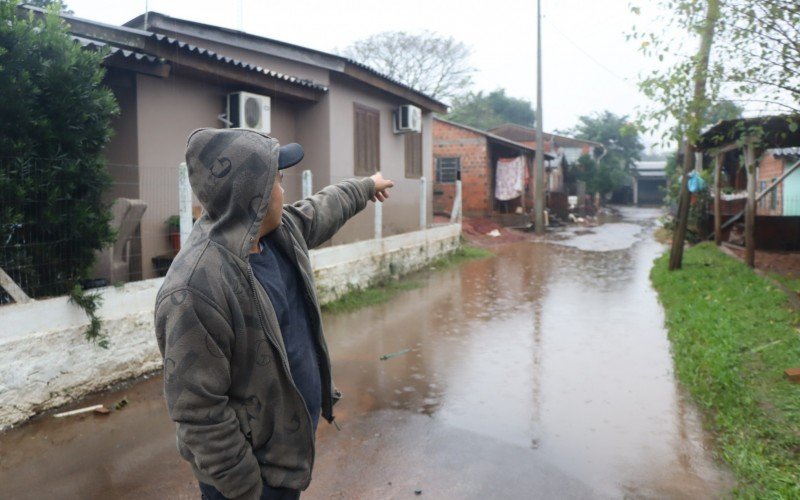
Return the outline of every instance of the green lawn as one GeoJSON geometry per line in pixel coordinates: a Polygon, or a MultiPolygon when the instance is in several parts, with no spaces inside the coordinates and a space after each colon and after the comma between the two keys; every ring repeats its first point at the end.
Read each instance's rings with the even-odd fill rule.
{"type": "Polygon", "coordinates": [[[791,309],[783,292],[740,262],[722,253],[712,244],[702,244],[685,251],[682,271],[667,272],[668,253],[658,259],[651,273],[651,278],[664,307],[678,377],[705,415],[708,427],[715,433],[718,453],[729,465],[739,482],[735,495],[747,498],[800,498],[800,384],[789,383],[782,373],[787,368],[800,366],[800,335],[797,312],[791,309]]]}
{"type": "MultiPolygon", "coordinates": [[[[351,311],[362,307],[379,304],[387,301],[401,292],[421,287],[423,283],[419,278],[419,273],[412,273],[411,275],[397,279],[390,279],[371,287],[361,290],[356,290],[348,293],[336,300],[322,306],[323,311],[336,312],[342,312],[351,311]]],[[[462,245],[457,251],[430,264],[426,269],[433,270],[441,269],[470,260],[484,258],[494,255],[491,251],[470,246],[462,245]]]]}

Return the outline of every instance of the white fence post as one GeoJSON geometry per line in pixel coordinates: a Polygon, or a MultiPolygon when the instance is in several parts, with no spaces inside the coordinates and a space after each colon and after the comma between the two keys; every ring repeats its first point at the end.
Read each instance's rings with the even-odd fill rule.
{"type": "Polygon", "coordinates": [[[185,162],[180,164],[178,180],[179,186],[179,203],[180,231],[180,240],[182,247],[186,242],[193,226],[192,218],[192,193],[188,173],[188,169],[185,162]]]}
{"type": "Polygon", "coordinates": [[[453,202],[453,206],[451,210],[450,223],[455,223],[462,220],[462,180],[456,180],[455,193],[455,197],[453,202]]]}
{"type": "Polygon", "coordinates": [[[427,183],[425,177],[420,177],[420,188],[419,192],[420,196],[420,209],[419,213],[420,227],[421,230],[425,230],[427,227],[427,195],[427,183]]]}
{"type": "Polygon", "coordinates": [[[374,205],[375,205],[374,225],[374,239],[382,239],[382,209],[383,205],[381,201],[376,201],[374,205]]]}
{"type": "Polygon", "coordinates": [[[306,198],[312,196],[312,180],[313,178],[311,170],[303,170],[302,175],[302,198],[306,198]]]}

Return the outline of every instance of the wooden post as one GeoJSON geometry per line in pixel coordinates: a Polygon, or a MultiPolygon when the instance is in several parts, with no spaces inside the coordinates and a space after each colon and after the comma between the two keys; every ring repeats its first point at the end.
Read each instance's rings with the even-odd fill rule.
{"type": "Polygon", "coordinates": [[[715,245],[720,246],[722,242],[721,215],[721,171],[724,154],[718,153],[715,157],[714,188],[714,225],[715,245]]]}
{"type": "Polygon", "coordinates": [[[751,267],[755,267],[755,223],[756,201],[755,159],[754,143],[750,143],[745,146],[745,156],[747,175],[747,200],[745,218],[745,263],[751,267]]]}

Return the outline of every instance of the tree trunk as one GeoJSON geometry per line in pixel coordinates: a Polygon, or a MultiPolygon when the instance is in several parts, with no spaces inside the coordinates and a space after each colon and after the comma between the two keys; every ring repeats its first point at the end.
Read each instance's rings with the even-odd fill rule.
{"type": "Polygon", "coordinates": [[[699,135],[703,111],[707,108],[706,95],[706,87],[711,47],[713,42],[715,27],[719,17],[720,7],[720,0],[707,0],[707,11],[704,23],[694,76],[694,92],[689,111],[689,122],[687,126],[687,139],[684,146],[683,176],[681,183],[677,221],[672,243],[669,265],[669,270],[681,269],[684,243],[688,221],[689,204],[688,175],[692,169],[694,161],[694,144],[699,135]]]}
{"type": "Polygon", "coordinates": [[[722,242],[721,215],[721,171],[724,155],[720,153],[716,155],[715,160],[714,187],[715,192],[714,201],[714,223],[715,245],[720,246],[722,242]]]}

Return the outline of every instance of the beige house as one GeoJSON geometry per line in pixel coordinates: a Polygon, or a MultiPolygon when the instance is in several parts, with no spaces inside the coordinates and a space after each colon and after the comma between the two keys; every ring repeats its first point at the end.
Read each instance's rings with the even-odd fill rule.
{"type": "MultiPolygon", "coordinates": [[[[225,127],[244,119],[251,109],[240,110],[234,99],[229,113],[229,96],[244,92],[254,95],[268,121],[255,125],[284,143],[297,142],[305,146],[305,160],[285,176],[287,202],[301,198],[302,170],[312,171],[314,191],[346,177],[368,175],[379,170],[397,183],[383,212],[383,236],[419,229],[420,177],[431,170],[432,146],[432,112],[446,112],[446,105],[346,58],[233,30],[178,19],[151,12],[118,27],[71,16],[63,16],[77,42],[89,49],[105,50],[106,83],[117,96],[121,112],[114,122],[115,133],[106,153],[114,184],[109,196],[142,199],[147,205],[138,237],[131,248],[131,279],[155,277],[153,258],[171,253],[165,220],[178,212],[178,166],[183,160],[186,137],[198,127],[225,127]],[[398,131],[394,120],[397,113],[412,117],[412,124],[402,123],[398,131]]],[[[372,204],[335,235],[332,245],[372,238],[374,231],[374,208],[372,204]]],[[[427,184],[427,220],[432,218],[432,183],[427,184]]]]}

